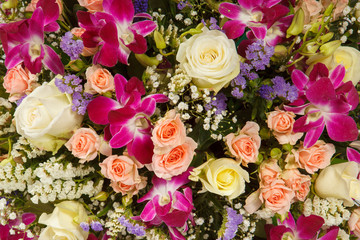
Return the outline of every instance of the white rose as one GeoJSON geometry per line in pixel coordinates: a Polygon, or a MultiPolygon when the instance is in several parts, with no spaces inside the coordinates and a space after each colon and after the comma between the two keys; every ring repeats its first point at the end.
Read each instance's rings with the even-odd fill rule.
{"type": "Polygon", "coordinates": [[[53,82],[45,83],[41,86],[37,88],[25,98],[15,111],[14,118],[15,119],[17,132],[28,139],[34,145],[42,149],[55,152],[71,137],[71,132],[79,127],[82,121],[83,117],[75,112],[71,110],[72,102],[71,95],[60,92],[53,82]]]}
{"type": "Polygon", "coordinates": [[[80,222],[88,222],[88,217],[85,208],[79,202],[73,201],[64,201],[60,203],[55,205],[56,206],[53,212],[50,214],[43,213],[40,217],[38,222],[48,226],[44,229],[43,229],[39,237],[39,240],[59,239],[66,240],[87,240],[89,233],[84,231],[80,226],[80,222]]]}
{"type": "Polygon", "coordinates": [[[360,80],[360,75],[358,72],[360,68],[360,52],[356,49],[352,47],[345,46],[341,46],[336,49],[332,55],[325,57],[321,54],[319,54],[309,58],[306,63],[310,66],[306,73],[309,74],[316,63],[322,63],[326,65],[330,71],[336,68],[340,63],[345,67],[346,71],[345,78],[344,76],[343,82],[351,81],[355,86],[360,80]]]}
{"type": "Polygon", "coordinates": [[[315,182],[315,191],[320,197],[325,198],[331,197],[343,200],[345,206],[354,206],[353,198],[360,201],[360,182],[357,178],[359,171],[360,171],[358,163],[354,162],[346,162],[343,163],[331,165],[322,170],[317,178],[315,182]]]}
{"type": "Polygon", "coordinates": [[[222,32],[218,30],[208,30],[205,26],[202,33],[193,36],[184,42],[180,44],[176,59],[180,64],[180,68],[184,69],[190,77],[192,77],[195,85],[202,89],[208,89],[217,92],[226,85],[240,73],[240,59],[237,53],[235,42],[227,38],[227,36],[222,32]]]}

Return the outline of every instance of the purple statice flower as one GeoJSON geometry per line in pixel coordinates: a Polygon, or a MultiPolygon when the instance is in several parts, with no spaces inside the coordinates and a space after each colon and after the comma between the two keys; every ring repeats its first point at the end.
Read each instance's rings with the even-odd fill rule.
{"type": "Polygon", "coordinates": [[[226,110],[227,106],[226,101],[228,100],[224,93],[219,93],[215,96],[215,100],[213,100],[204,106],[207,111],[212,109],[214,106],[216,109],[215,114],[221,114],[221,112],[226,110]]]}
{"type": "Polygon", "coordinates": [[[24,95],[19,99],[16,101],[16,105],[19,106],[23,100],[28,96],[26,94],[24,95]]]}
{"type": "Polygon", "coordinates": [[[82,222],[81,221],[80,226],[85,232],[88,232],[90,228],[88,223],[84,222],[82,222]]]}
{"type": "Polygon", "coordinates": [[[72,100],[73,105],[72,106],[72,110],[77,112],[77,113],[81,115],[85,115],[88,104],[92,101],[94,95],[87,93],[74,92],[73,97],[73,102],[72,100]]]}
{"type": "Polygon", "coordinates": [[[133,0],[133,2],[135,13],[136,14],[144,12],[147,12],[148,6],[148,0],[133,0]]]}
{"type": "Polygon", "coordinates": [[[192,5],[186,0],[187,1],[182,0],[178,3],[177,7],[180,11],[181,10],[188,6],[191,8],[192,8],[192,5]]]}
{"type": "Polygon", "coordinates": [[[291,102],[295,101],[298,97],[298,91],[295,85],[291,85],[291,84],[286,82],[284,78],[279,76],[276,76],[276,77],[272,79],[273,85],[274,83],[273,88],[274,91],[277,96],[286,98],[287,100],[291,102]]]}
{"type": "Polygon", "coordinates": [[[265,70],[265,67],[270,64],[270,59],[274,53],[274,47],[270,46],[268,46],[261,40],[259,40],[255,42],[251,44],[250,44],[245,52],[246,54],[246,58],[249,60],[256,71],[261,70],[265,70]]]}
{"type": "Polygon", "coordinates": [[[214,30],[220,30],[221,28],[217,25],[217,21],[214,17],[210,17],[210,24],[211,24],[209,28],[209,29],[214,30]]]}
{"type": "Polygon", "coordinates": [[[238,86],[242,88],[240,89],[245,89],[246,87],[246,79],[240,74],[232,80],[231,84],[234,88],[234,86],[238,86]]]}
{"type": "Polygon", "coordinates": [[[144,226],[139,226],[141,225],[137,224],[134,225],[127,220],[124,216],[122,216],[118,218],[118,220],[120,223],[122,225],[126,227],[128,232],[137,236],[145,236],[146,232],[145,234],[144,226]]]}
{"type": "Polygon", "coordinates": [[[242,215],[241,214],[237,214],[236,210],[233,209],[229,207],[226,209],[227,213],[227,221],[225,225],[226,228],[223,236],[222,240],[229,240],[234,238],[238,229],[238,225],[242,223],[243,221],[242,215]]]}
{"type": "Polygon", "coordinates": [[[232,96],[233,96],[238,99],[241,99],[242,98],[244,94],[243,92],[238,89],[240,88],[235,87],[237,88],[234,88],[231,92],[232,96]]]}
{"type": "Polygon", "coordinates": [[[254,72],[250,71],[252,70],[253,70],[253,69],[252,65],[251,65],[247,63],[240,63],[240,74],[245,77],[249,80],[253,80],[257,78],[259,78],[258,74],[254,72]]]}
{"type": "Polygon", "coordinates": [[[64,36],[62,38],[60,43],[60,47],[63,51],[65,53],[69,56],[70,56],[70,59],[73,60],[79,59],[79,56],[82,51],[84,47],[83,41],[80,39],[74,40],[73,38],[73,34],[69,31],[70,32],[66,32],[64,36]]]}
{"type": "Polygon", "coordinates": [[[102,231],[103,229],[102,224],[98,221],[92,221],[90,225],[92,229],[92,230],[97,231],[102,231]]]}
{"type": "Polygon", "coordinates": [[[260,88],[259,93],[261,97],[267,100],[271,100],[275,99],[276,95],[273,88],[271,86],[267,85],[262,85],[260,88]]]}

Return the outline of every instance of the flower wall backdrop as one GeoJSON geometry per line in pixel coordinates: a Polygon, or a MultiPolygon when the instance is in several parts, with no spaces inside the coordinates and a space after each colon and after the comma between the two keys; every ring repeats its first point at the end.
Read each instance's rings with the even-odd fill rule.
{"type": "Polygon", "coordinates": [[[120,239],[223,239],[316,239],[327,240],[360,238],[360,144],[359,138],[360,120],[359,94],[360,66],[360,2],[354,0],[100,0],[0,0],[0,172],[0,240],[41,239],[93,240],[120,239]]]}

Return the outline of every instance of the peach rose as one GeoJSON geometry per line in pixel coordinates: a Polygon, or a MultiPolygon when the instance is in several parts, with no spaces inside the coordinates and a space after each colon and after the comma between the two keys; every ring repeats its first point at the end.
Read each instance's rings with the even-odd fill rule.
{"type": "Polygon", "coordinates": [[[121,182],[116,182],[112,181],[110,185],[116,193],[120,192],[124,195],[128,195],[131,197],[136,194],[147,185],[147,177],[140,176],[141,181],[132,185],[127,185],[121,182]]]}
{"type": "Polygon", "coordinates": [[[358,208],[354,210],[353,211],[351,215],[349,220],[348,221],[348,225],[351,231],[353,231],[356,237],[360,238],[360,208],[358,208]]]}
{"type": "Polygon", "coordinates": [[[154,153],[159,155],[167,153],[175,147],[184,143],[186,138],[186,132],[185,127],[183,123],[180,119],[180,115],[176,114],[175,110],[171,110],[166,113],[165,117],[159,120],[156,124],[154,129],[152,133],[152,140],[154,144],[154,153]]]}
{"type": "Polygon", "coordinates": [[[304,24],[310,24],[316,20],[320,15],[321,11],[323,7],[321,3],[315,0],[299,0],[295,8],[295,12],[296,11],[300,8],[302,8],[304,12],[304,24]]]}
{"type": "Polygon", "coordinates": [[[114,79],[110,72],[106,69],[103,68],[99,65],[94,65],[91,67],[87,68],[86,73],[86,77],[87,81],[85,84],[85,92],[88,92],[92,94],[99,93],[101,94],[110,91],[114,91],[115,87],[114,83],[114,79]]]}
{"type": "Polygon", "coordinates": [[[242,165],[246,166],[250,163],[253,163],[257,161],[258,151],[260,147],[261,141],[259,134],[259,126],[256,122],[248,121],[242,129],[236,134],[232,133],[227,135],[225,138],[226,143],[231,155],[237,158],[235,159],[243,164],[242,165]]]}
{"type": "Polygon", "coordinates": [[[300,201],[304,201],[306,197],[310,190],[311,181],[311,177],[310,176],[301,174],[298,169],[292,169],[288,170],[286,170],[281,174],[281,178],[284,180],[286,186],[290,188],[295,191],[295,197],[300,201]]]}
{"type": "Polygon", "coordinates": [[[335,152],[335,148],[333,144],[328,143],[327,145],[323,140],[318,140],[312,147],[308,148],[307,149],[302,146],[298,150],[294,150],[292,151],[295,157],[295,162],[299,164],[300,168],[301,168],[305,169],[308,173],[312,174],[319,170],[324,168],[331,164],[330,163],[331,158],[335,152]]]}
{"type": "Polygon", "coordinates": [[[333,11],[333,20],[335,20],[341,16],[343,11],[348,5],[349,0],[321,0],[321,2],[324,8],[324,11],[332,2],[335,6],[335,7],[333,11]]]}
{"type": "Polygon", "coordinates": [[[294,191],[291,189],[285,186],[285,182],[281,180],[274,180],[270,185],[260,188],[260,198],[261,202],[265,203],[265,207],[275,212],[280,214],[284,214],[289,211],[291,202],[295,195],[294,191]]]}
{"type": "Polygon", "coordinates": [[[270,112],[267,117],[267,122],[269,129],[273,130],[273,133],[276,138],[280,144],[286,144],[288,143],[292,145],[295,145],[298,140],[303,136],[303,133],[299,132],[300,133],[294,133],[293,130],[293,126],[295,121],[294,119],[296,115],[293,112],[283,111],[276,108],[275,111],[270,112]]]}
{"type": "Polygon", "coordinates": [[[195,153],[194,151],[197,147],[197,143],[191,138],[187,137],[184,143],[174,148],[169,152],[161,155],[154,154],[152,159],[151,168],[153,170],[157,177],[161,178],[168,179],[174,176],[179,175],[187,170],[192,160],[195,153]]]}
{"type": "MultiPolygon", "coordinates": [[[[92,56],[98,51],[98,47],[92,48],[84,47],[82,52],[81,55],[86,56],[92,56]]],[[[78,38],[81,38],[81,36],[86,30],[82,28],[78,27],[74,27],[76,28],[71,29],[71,33],[78,38]]]]}
{"type": "Polygon", "coordinates": [[[101,168],[101,173],[107,178],[115,182],[120,182],[127,185],[131,185],[142,182],[141,181],[141,179],[138,173],[138,169],[137,162],[133,161],[130,157],[122,155],[123,156],[113,155],[108,157],[103,161],[103,162],[99,164],[101,168]]]}
{"type": "Polygon", "coordinates": [[[103,4],[102,6],[103,0],[78,0],[79,4],[84,7],[88,9],[88,11],[92,13],[95,12],[99,12],[103,11],[103,4]]]}
{"type": "Polygon", "coordinates": [[[77,129],[73,135],[68,141],[65,145],[68,150],[71,151],[74,156],[80,159],[79,163],[83,163],[87,161],[90,161],[96,158],[98,150],[99,150],[101,141],[100,137],[99,137],[95,131],[89,128],[79,128],[81,129],[77,129]]]}
{"type": "Polygon", "coordinates": [[[259,177],[261,181],[261,185],[264,186],[270,185],[270,184],[278,178],[281,172],[281,168],[278,166],[277,161],[276,159],[270,159],[261,163],[259,170],[259,177]]]}
{"type": "Polygon", "coordinates": [[[36,75],[30,73],[30,71],[26,68],[24,69],[20,63],[16,66],[8,70],[4,78],[3,87],[5,88],[6,92],[10,94],[9,101],[13,102],[18,100],[23,96],[30,93],[35,87],[40,85],[36,83],[37,79],[36,75]]]}
{"type": "MultiPolygon", "coordinates": [[[[25,9],[25,11],[30,12],[34,12],[34,11],[36,8],[36,6],[39,1],[40,0],[31,0],[31,1],[27,6],[25,9]]],[[[58,3],[60,15],[62,13],[63,9],[62,1],[60,0],[56,0],[57,5],[58,3]]]]}

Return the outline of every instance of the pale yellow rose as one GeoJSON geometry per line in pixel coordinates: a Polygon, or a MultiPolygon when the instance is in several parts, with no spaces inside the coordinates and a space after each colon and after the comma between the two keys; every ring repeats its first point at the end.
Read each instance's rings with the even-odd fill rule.
{"type": "Polygon", "coordinates": [[[229,200],[233,199],[237,197],[245,191],[245,181],[249,183],[249,176],[248,172],[241,168],[238,163],[234,160],[229,158],[221,158],[219,159],[211,159],[206,162],[197,168],[193,169],[189,178],[193,181],[201,181],[204,187],[203,191],[207,191],[223,196],[227,196],[229,200]]]}
{"type": "Polygon", "coordinates": [[[331,165],[322,170],[319,175],[315,182],[315,191],[320,197],[325,198],[331,197],[343,200],[345,206],[354,206],[353,198],[360,201],[360,182],[357,178],[360,169],[358,163],[354,162],[346,162],[338,164],[331,165]]]}
{"type": "Polygon", "coordinates": [[[195,35],[180,44],[176,59],[180,64],[180,68],[186,71],[186,72],[193,80],[194,84],[198,86],[201,89],[208,89],[217,92],[226,85],[240,73],[240,59],[237,53],[235,42],[227,37],[224,33],[218,30],[210,30],[205,27],[201,30],[204,32],[195,35]]]}
{"type": "Polygon", "coordinates": [[[66,240],[87,240],[89,233],[83,230],[80,226],[80,222],[87,222],[89,219],[85,209],[81,203],[74,201],[64,201],[60,203],[55,205],[56,206],[53,212],[50,214],[43,213],[40,217],[38,222],[48,226],[44,229],[43,229],[39,237],[39,240],[59,239],[66,240]]]}
{"type": "Polygon", "coordinates": [[[352,47],[344,46],[340,46],[334,51],[332,55],[328,56],[324,56],[323,54],[318,54],[309,58],[306,63],[310,65],[306,73],[309,74],[313,68],[314,65],[319,62],[325,64],[330,71],[334,69],[341,64],[345,67],[346,71],[345,78],[344,76],[343,82],[351,81],[356,86],[360,79],[360,74],[357,72],[360,68],[360,52],[356,49],[352,47]]]}

